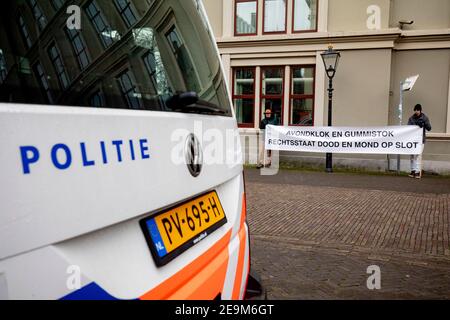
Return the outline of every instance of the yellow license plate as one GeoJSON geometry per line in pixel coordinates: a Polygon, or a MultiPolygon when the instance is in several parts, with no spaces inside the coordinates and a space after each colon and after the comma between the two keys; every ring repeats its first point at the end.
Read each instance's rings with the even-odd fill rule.
{"type": "Polygon", "coordinates": [[[177,256],[202,240],[227,222],[226,216],[217,193],[213,191],[183,204],[167,210],[155,216],[140,221],[146,239],[156,263],[161,266],[166,264],[177,256]]]}

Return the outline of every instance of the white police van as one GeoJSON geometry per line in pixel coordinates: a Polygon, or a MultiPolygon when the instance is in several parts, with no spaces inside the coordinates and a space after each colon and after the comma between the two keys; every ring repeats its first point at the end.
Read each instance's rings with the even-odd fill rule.
{"type": "Polygon", "coordinates": [[[237,127],[218,53],[201,0],[25,0],[3,0],[0,16],[0,299],[243,299],[246,295],[250,263],[242,164],[237,127]]]}

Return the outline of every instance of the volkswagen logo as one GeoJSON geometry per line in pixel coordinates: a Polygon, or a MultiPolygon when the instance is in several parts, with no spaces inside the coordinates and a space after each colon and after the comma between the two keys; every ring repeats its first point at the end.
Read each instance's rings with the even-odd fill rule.
{"type": "Polygon", "coordinates": [[[203,152],[199,141],[194,134],[190,134],[186,139],[185,150],[185,158],[187,166],[189,171],[193,177],[198,177],[201,172],[203,164],[203,152]]]}

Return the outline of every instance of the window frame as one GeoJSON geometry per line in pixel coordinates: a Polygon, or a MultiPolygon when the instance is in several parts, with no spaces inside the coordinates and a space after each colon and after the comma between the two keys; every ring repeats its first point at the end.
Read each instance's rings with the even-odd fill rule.
{"type": "Polygon", "coordinates": [[[104,93],[102,89],[101,88],[97,88],[97,90],[92,91],[89,95],[88,101],[88,105],[93,108],[106,108],[106,101],[104,93]],[[102,105],[100,106],[94,106],[92,102],[95,96],[97,96],[100,98],[102,105]]]}
{"type": "Polygon", "coordinates": [[[35,21],[38,27],[38,32],[41,33],[45,30],[49,23],[49,21],[46,16],[41,6],[38,2],[37,0],[27,0],[28,4],[30,8],[35,21]],[[36,10],[38,10],[40,14],[39,16],[36,16],[36,10]],[[42,24],[43,20],[45,22],[43,26],[42,24]]]}
{"type": "Polygon", "coordinates": [[[22,12],[19,12],[17,16],[17,23],[19,28],[19,32],[24,43],[25,49],[28,50],[32,48],[34,44],[33,38],[31,36],[29,28],[25,21],[24,17],[22,12]]]}
{"type": "Polygon", "coordinates": [[[249,36],[254,36],[258,35],[258,31],[259,9],[259,0],[235,0],[234,13],[234,36],[236,37],[249,36]],[[255,32],[253,33],[238,33],[237,30],[237,9],[238,3],[243,3],[245,2],[256,2],[256,21],[255,32]]]}
{"type": "Polygon", "coordinates": [[[0,49],[0,85],[2,85],[5,81],[7,79],[8,73],[8,69],[7,62],[5,56],[5,55],[2,49],[0,49]],[[4,69],[1,69],[2,65],[3,63],[4,69]]]}
{"type": "Polygon", "coordinates": [[[66,27],[65,31],[72,48],[74,54],[74,58],[76,58],[79,67],[81,71],[82,72],[86,70],[92,64],[92,60],[87,45],[83,36],[80,30],[77,30],[69,29],[66,27]],[[78,37],[83,46],[83,50],[78,52],[77,51],[74,40],[77,36],[78,37]],[[83,66],[81,58],[80,58],[82,53],[86,54],[87,61],[87,65],[83,66]],[[75,35],[72,35],[71,32],[75,32],[75,35]]]}
{"type": "MultiPolygon", "coordinates": [[[[232,90],[232,97],[233,107],[236,108],[235,106],[235,100],[240,99],[244,100],[245,99],[253,99],[254,102],[252,115],[253,115],[252,123],[238,123],[238,127],[241,128],[254,128],[255,126],[255,122],[256,116],[255,118],[256,106],[256,79],[257,81],[256,72],[256,67],[233,67],[232,70],[233,75],[232,90]],[[236,74],[235,70],[252,70],[253,72],[254,77],[253,88],[253,95],[236,95],[235,92],[236,74]]],[[[236,113],[236,109],[234,110],[236,113]]]]}
{"type": "Polygon", "coordinates": [[[58,12],[63,8],[66,1],[67,0],[52,0],[50,1],[52,8],[56,11],[54,12],[58,12]],[[61,4],[58,8],[57,1],[61,1],[61,4]]]}
{"type": "Polygon", "coordinates": [[[64,61],[60,50],[56,42],[57,41],[52,41],[47,47],[47,51],[48,57],[53,67],[55,73],[58,79],[58,82],[62,91],[64,91],[68,89],[71,85],[71,80],[64,61]],[[55,62],[58,60],[60,60],[60,61],[62,68],[62,72],[59,72],[59,71],[55,62]],[[56,50],[57,57],[53,58],[51,52],[52,47],[56,50]],[[62,78],[62,74],[63,75],[65,76],[67,81],[67,85],[64,85],[62,78]]]}
{"type": "Polygon", "coordinates": [[[123,21],[128,29],[131,29],[138,21],[139,23],[139,17],[132,1],[128,0],[127,1],[127,5],[123,8],[121,8],[117,0],[113,0],[114,5],[120,16],[123,21]],[[129,9],[133,15],[135,20],[132,24],[130,22],[125,14],[124,16],[124,14],[128,8],[129,9]]]}
{"type": "Polygon", "coordinates": [[[196,91],[188,86],[189,80],[188,82],[184,75],[187,73],[182,72],[181,67],[178,61],[178,51],[181,47],[180,46],[177,50],[170,41],[169,36],[174,31],[178,39],[186,51],[189,58],[189,62],[191,63],[193,71],[193,76],[195,77],[196,85],[198,85],[198,94],[202,93],[204,89],[204,85],[202,82],[194,60],[189,47],[186,42],[180,28],[173,16],[168,24],[165,27],[160,34],[164,34],[165,44],[171,53],[170,58],[179,70],[181,75],[182,75],[180,79],[184,82],[185,88],[188,91],[196,91]]]}
{"type": "Polygon", "coordinates": [[[127,106],[126,110],[145,110],[144,102],[141,97],[134,97],[140,106],[136,107],[133,107],[129,95],[132,91],[136,94],[142,95],[138,84],[131,66],[127,66],[127,67],[123,69],[114,77],[117,81],[118,86],[122,97],[127,106]],[[125,92],[124,84],[122,81],[122,77],[126,75],[132,84],[132,88],[128,88],[125,92]]]}
{"type": "Polygon", "coordinates": [[[51,88],[50,83],[48,80],[48,74],[44,68],[41,61],[37,60],[32,66],[32,69],[41,90],[41,92],[45,93],[44,97],[49,105],[54,105],[56,102],[53,91],[51,88]],[[39,66],[42,71],[42,73],[41,74],[38,68],[39,66]],[[47,88],[44,87],[47,86],[47,88]]]}
{"type": "Polygon", "coordinates": [[[288,17],[288,0],[285,0],[285,27],[283,31],[270,31],[266,32],[265,29],[265,15],[266,7],[265,5],[267,0],[263,0],[263,6],[262,25],[262,31],[263,35],[270,35],[283,34],[287,34],[288,26],[287,27],[288,17]]]}
{"type": "MultiPolygon", "coordinates": [[[[274,66],[261,66],[260,83],[260,111],[258,116],[259,118],[259,123],[262,121],[265,108],[263,105],[263,99],[281,99],[281,108],[280,121],[279,125],[282,126],[284,125],[284,118],[285,94],[286,90],[285,85],[285,77],[286,75],[285,66],[276,65],[274,66]],[[268,69],[280,69],[282,72],[282,93],[279,95],[271,95],[263,94],[264,71],[268,69]]],[[[274,111],[272,108],[272,114],[274,111]]]]}
{"type": "Polygon", "coordinates": [[[89,0],[83,7],[84,12],[86,13],[87,17],[96,33],[104,49],[111,47],[114,43],[114,38],[109,38],[108,37],[109,41],[105,40],[107,38],[102,34],[106,31],[111,31],[111,27],[100,6],[96,0],[89,0]],[[97,11],[92,17],[88,8],[93,5],[97,11]],[[96,18],[100,19],[102,24],[104,25],[105,29],[101,30],[100,29],[97,22],[96,18]]]}
{"type": "Polygon", "coordinates": [[[316,64],[307,64],[305,65],[294,65],[290,66],[290,77],[289,100],[289,126],[300,127],[315,127],[315,95],[316,89],[315,91],[316,79],[316,64]],[[295,99],[312,99],[313,104],[312,111],[312,126],[306,125],[296,125],[292,123],[292,119],[293,101],[295,99]],[[293,94],[294,68],[312,68],[314,77],[313,84],[313,90],[312,94],[293,94]]]}
{"type": "Polygon", "coordinates": [[[160,88],[160,84],[158,81],[158,77],[162,72],[164,75],[164,80],[167,87],[170,91],[171,92],[173,92],[173,88],[170,83],[170,78],[169,80],[167,76],[167,72],[164,68],[158,72],[158,62],[156,57],[155,52],[153,49],[149,49],[141,55],[141,60],[144,65],[145,69],[147,70],[147,74],[150,78],[157,94],[160,95],[169,94],[169,92],[163,93],[160,94],[159,90],[160,88]],[[155,61],[155,71],[151,70],[151,67],[148,61],[148,57],[151,55],[154,57],[155,61]]]}
{"type": "Polygon", "coordinates": [[[316,0],[316,22],[315,27],[314,29],[306,30],[295,30],[295,0],[292,0],[292,32],[293,34],[310,33],[317,32],[318,30],[319,10],[319,1],[321,0],[316,0]]]}

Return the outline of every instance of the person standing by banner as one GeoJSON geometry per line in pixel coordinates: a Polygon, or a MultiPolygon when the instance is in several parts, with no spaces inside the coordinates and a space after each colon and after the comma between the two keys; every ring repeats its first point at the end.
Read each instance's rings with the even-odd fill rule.
{"type": "MultiPolygon", "coordinates": [[[[418,126],[423,129],[423,146],[426,142],[426,131],[431,131],[432,127],[429,119],[422,111],[422,106],[418,103],[414,108],[414,114],[409,118],[408,125],[414,125],[418,126]]],[[[417,155],[411,155],[411,172],[409,176],[413,178],[420,179],[422,175],[422,154],[417,155]]]]}
{"type": "Polygon", "coordinates": [[[272,153],[270,150],[266,151],[265,146],[265,131],[267,125],[279,125],[278,118],[273,113],[271,108],[267,108],[264,113],[265,117],[260,124],[260,130],[262,130],[260,135],[259,148],[259,160],[257,168],[260,169],[265,166],[269,167],[271,164],[271,157],[272,153]]]}

